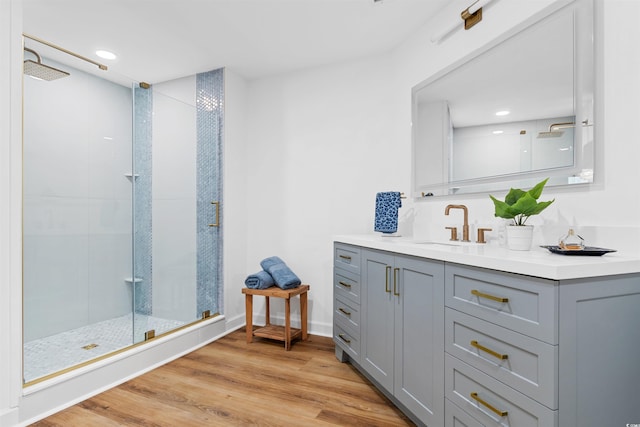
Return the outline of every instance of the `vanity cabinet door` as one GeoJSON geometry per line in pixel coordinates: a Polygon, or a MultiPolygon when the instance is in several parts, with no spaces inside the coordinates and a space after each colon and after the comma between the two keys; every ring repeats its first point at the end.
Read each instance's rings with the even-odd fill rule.
{"type": "Polygon", "coordinates": [[[388,253],[364,249],[362,259],[362,298],[361,315],[362,319],[361,330],[361,363],[363,368],[382,386],[389,391],[393,391],[394,324],[394,305],[398,304],[398,300],[393,296],[393,276],[394,256],[388,253]]]}
{"type": "Polygon", "coordinates": [[[444,423],[444,357],[444,266],[442,262],[392,254],[373,250],[365,250],[362,257],[361,364],[366,372],[425,424],[437,426],[444,423]]]}
{"type": "Polygon", "coordinates": [[[396,256],[393,270],[394,278],[393,282],[395,342],[394,369],[394,396],[423,422],[430,426],[442,426],[444,421],[444,375],[443,371],[444,361],[443,345],[444,341],[444,266],[442,262],[401,256],[396,256]]]}

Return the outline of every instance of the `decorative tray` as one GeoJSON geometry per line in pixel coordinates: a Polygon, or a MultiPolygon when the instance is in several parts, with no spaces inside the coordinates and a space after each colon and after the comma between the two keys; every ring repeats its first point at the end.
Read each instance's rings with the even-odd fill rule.
{"type": "Polygon", "coordinates": [[[556,245],[541,245],[540,247],[548,249],[552,253],[564,255],[583,256],[601,256],[607,253],[616,252],[616,250],[596,247],[592,247],[586,246],[581,250],[568,250],[562,249],[556,245]]]}

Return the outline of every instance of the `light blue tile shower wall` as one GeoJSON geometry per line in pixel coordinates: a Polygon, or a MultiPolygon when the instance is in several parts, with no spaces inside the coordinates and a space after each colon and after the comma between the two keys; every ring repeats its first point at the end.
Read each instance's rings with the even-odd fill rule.
{"type": "Polygon", "coordinates": [[[152,88],[147,89],[136,87],[134,91],[134,147],[133,151],[134,195],[134,225],[134,240],[133,273],[135,278],[143,280],[134,282],[134,310],[136,314],[152,315],[152,309],[152,127],[153,95],[152,88]]]}
{"type": "Polygon", "coordinates": [[[224,69],[220,69],[197,74],[196,85],[197,131],[197,307],[196,317],[208,309],[213,313],[222,313],[222,223],[222,187],[221,183],[223,127],[224,119],[224,69]],[[219,218],[216,218],[216,209],[212,202],[219,202],[219,218]],[[209,225],[217,222],[219,226],[214,228],[209,225]]]}

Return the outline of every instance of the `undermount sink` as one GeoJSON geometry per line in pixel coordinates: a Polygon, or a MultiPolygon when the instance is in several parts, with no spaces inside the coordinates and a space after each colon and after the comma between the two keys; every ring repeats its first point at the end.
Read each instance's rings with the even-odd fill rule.
{"type": "Polygon", "coordinates": [[[453,246],[462,246],[465,244],[472,243],[470,242],[457,242],[453,241],[449,242],[443,242],[427,241],[423,241],[417,240],[419,241],[413,241],[412,243],[416,244],[425,245],[432,245],[453,246]]]}

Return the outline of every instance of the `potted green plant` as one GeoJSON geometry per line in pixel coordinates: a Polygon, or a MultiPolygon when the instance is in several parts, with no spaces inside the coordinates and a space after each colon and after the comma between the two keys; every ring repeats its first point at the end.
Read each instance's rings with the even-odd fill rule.
{"type": "Polygon", "coordinates": [[[533,233],[533,226],[525,223],[532,216],[540,213],[556,200],[538,202],[538,199],[541,195],[544,187],[548,180],[548,178],[533,186],[534,187],[527,191],[511,188],[506,196],[504,201],[498,200],[494,196],[490,195],[495,207],[495,216],[501,218],[510,219],[514,222],[507,227],[507,243],[509,248],[513,250],[530,250],[533,233]]]}

